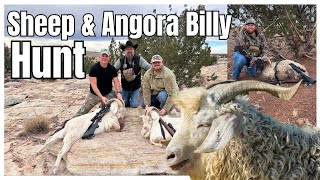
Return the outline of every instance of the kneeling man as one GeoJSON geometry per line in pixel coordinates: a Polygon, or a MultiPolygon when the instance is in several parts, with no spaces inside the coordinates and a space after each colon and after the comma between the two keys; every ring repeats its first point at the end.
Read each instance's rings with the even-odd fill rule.
{"type": "Polygon", "coordinates": [[[143,108],[150,106],[154,106],[160,109],[160,115],[163,115],[169,112],[173,105],[173,98],[178,92],[178,86],[176,82],[176,78],[174,74],[170,69],[163,65],[163,58],[159,55],[154,55],[151,60],[151,67],[144,75],[142,87],[143,91],[144,102],[142,104],[143,108]]]}

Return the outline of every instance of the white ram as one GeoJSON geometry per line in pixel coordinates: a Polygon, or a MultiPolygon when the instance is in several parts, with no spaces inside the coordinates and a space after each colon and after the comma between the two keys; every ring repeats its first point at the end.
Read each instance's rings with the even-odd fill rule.
{"type": "Polygon", "coordinates": [[[301,75],[294,70],[289,64],[291,63],[295,65],[301,69],[302,70],[303,70],[306,75],[310,75],[309,74],[304,66],[292,60],[285,59],[278,62],[271,62],[271,61],[268,57],[264,57],[262,58],[263,62],[263,67],[264,67],[259,78],[266,81],[276,81],[276,75],[279,81],[297,80],[301,79],[301,75]]]}
{"type": "MultiPolygon", "coordinates": [[[[56,133],[52,136],[50,136],[41,149],[38,150],[38,154],[44,150],[45,148],[63,138],[63,145],[57,157],[54,167],[53,173],[56,174],[61,160],[66,154],[75,142],[82,137],[92,122],[91,120],[96,114],[100,109],[100,108],[95,111],[84,115],[73,118],[66,122],[65,127],[56,133]]],[[[120,128],[120,124],[124,117],[125,109],[123,101],[116,99],[111,99],[110,102],[111,102],[110,107],[110,111],[105,114],[102,118],[98,128],[94,132],[94,134],[98,134],[104,132],[112,130],[110,129],[119,130],[120,128]]]]}
{"type": "MultiPolygon", "coordinates": [[[[294,70],[289,64],[293,64],[302,70],[306,75],[310,75],[309,74],[304,66],[299,63],[292,60],[286,59],[281,60],[277,62],[271,62],[270,58],[266,56],[261,57],[262,63],[262,67],[258,67],[257,77],[262,80],[265,81],[276,81],[277,79],[280,81],[298,80],[301,79],[301,75],[294,70]]],[[[259,48],[252,46],[251,45],[248,49],[249,54],[254,57],[252,59],[253,63],[254,62],[258,59],[256,57],[259,53],[259,48]]]]}
{"type": "MultiPolygon", "coordinates": [[[[141,130],[141,136],[147,139],[150,139],[150,143],[156,146],[163,147],[164,147],[164,145],[160,143],[166,140],[170,140],[172,137],[167,130],[163,127],[163,129],[165,133],[165,137],[166,139],[163,138],[159,122],[160,117],[159,112],[159,110],[154,107],[148,107],[143,115],[141,116],[143,120],[143,126],[141,130]]],[[[173,126],[175,130],[178,130],[180,126],[181,120],[181,118],[174,117],[168,116],[170,115],[166,115],[161,118],[168,124],[169,122],[173,126]]]]}

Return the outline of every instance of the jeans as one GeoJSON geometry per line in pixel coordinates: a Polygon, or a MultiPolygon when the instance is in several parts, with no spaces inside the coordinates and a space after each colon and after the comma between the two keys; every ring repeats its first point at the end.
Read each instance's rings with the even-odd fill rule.
{"type": "Polygon", "coordinates": [[[122,96],[125,103],[125,106],[128,107],[137,108],[139,105],[140,89],[139,87],[137,90],[131,91],[127,91],[123,89],[122,90],[122,96]]]}
{"type": "MultiPolygon", "coordinates": [[[[165,90],[161,90],[163,91],[160,91],[160,93],[155,95],[151,95],[151,105],[149,106],[153,106],[161,110],[164,106],[166,102],[168,96],[166,91],[165,90]]],[[[144,100],[143,99],[142,106],[144,109],[145,107],[144,100]]]]}
{"type": "Polygon", "coordinates": [[[254,77],[256,77],[255,70],[255,65],[250,66],[250,62],[248,58],[247,58],[238,51],[236,51],[235,53],[234,51],[233,57],[234,61],[233,62],[233,80],[238,80],[242,69],[245,65],[248,67],[247,72],[247,74],[249,74],[254,77]]]}

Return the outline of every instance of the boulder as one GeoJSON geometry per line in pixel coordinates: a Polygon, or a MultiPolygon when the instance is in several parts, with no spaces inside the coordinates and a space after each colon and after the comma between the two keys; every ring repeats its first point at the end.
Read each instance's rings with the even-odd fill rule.
{"type": "Polygon", "coordinates": [[[52,117],[57,115],[64,111],[69,106],[60,103],[58,102],[53,102],[50,100],[44,100],[37,99],[29,101],[24,101],[21,103],[9,108],[6,108],[4,112],[6,122],[8,120],[27,119],[31,119],[31,118],[39,116],[44,115],[48,117],[52,117]]]}
{"type": "Polygon", "coordinates": [[[27,95],[13,95],[5,97],[5,98],[4,106],[6,107],[11,106],[13,106],[20,103],[29,96],[27,95]]]}

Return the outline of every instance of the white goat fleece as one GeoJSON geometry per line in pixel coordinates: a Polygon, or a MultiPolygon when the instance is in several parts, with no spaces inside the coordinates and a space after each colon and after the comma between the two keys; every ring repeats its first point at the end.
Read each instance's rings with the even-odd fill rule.
{"type": "MultiPolygon", "coordinates": [[[[150,143],[156,146],[161,147],[165,147],[161,142],[165,140],[170,140],[173,138],[172,137],[167,130],[163,127],[165,134],[165,138],[167,139],[164,139],[162,135],[159,121],[160,117],[159,112],[156,108],[150,106],[146,112],[151,112],[149,113],[145,113],[141,116],[143,120],[143,126],[141,132],[141,136],[147,139],[149,138],[150,139],[150,143]]],[[[180,128],[180,125],[182,120],[181,117],[172,117],[168,115],[162,116],[163,122],[164,120],[167,124],[171,123],[174,128],[177,132],[180,128]]]]}
{"type": "Polygon", "coordinates": [[[201,87],[197,87],[180,91],[175,102],[183,111],[185,117],[181,125],[181,129],[176,133],[167,147],[166,152],[167,163],[170,168],[178,173],[191,175],[191,179],[320,179],[320,130],[312,127],[297,127],[293,125],[280,123],[271,116],[261,112],[256,105],[251,103],[248,96],[241,96],[244,92],[257,91],[263,91],[284,100],[290,100],[295,94],[299,88],[302,81],[293,86],[288,88],[277,86],[262,82],[246,80],[246,81],[227,82],[216,85],[207,90],[201,87]]]}
{"type": "Polygon", "coordinates": [[[291,63],[295,65],[301,69],[304,70],[306,75],[310,75],[309,74],[304,66],[292,60],[287,59],[279,61],[279,62],[271,62],[271,61],[267,56],[263,57],[264,65],[265,66],[261,74],[261,76],[260,78],[264,80],[270,80],[268,81],[276,80],[275,73],[275,67],[277,63],[278,63],[276,70],[277,70],[277,78],[280,80],[278,81],[295,80],[299,80],[300,74],[295,71],[289,64],[291,63]]]}
{"type": "MultiPolygon", "coordinates": [[[[63,138],[63,144],[62,148],[58,154],[54,167],[53,173],[56,174],[61,160],[66,154],[77,140],[82,138],[83,135],[86,131],[92,122],[91,120],[101,108],[99,108],[93,112],[80,116],[74,118],[69,120],[65,125],[65,127],[53,135],[54,136],[49,137],[42,148],[38,150],[37,154],[43,151],[45,148],[63,138]]],[[[98,128],[95,130],[94,134],[98,134],[106,131],[110,131],[111,129],[118,130],[120,129],[120,125],[118,121],[119,118],[124,116],[124,107],[122,102],[118,100],[113,99],[110,105],[110,111],[105,114],[102,118],[98,128]]]]}

